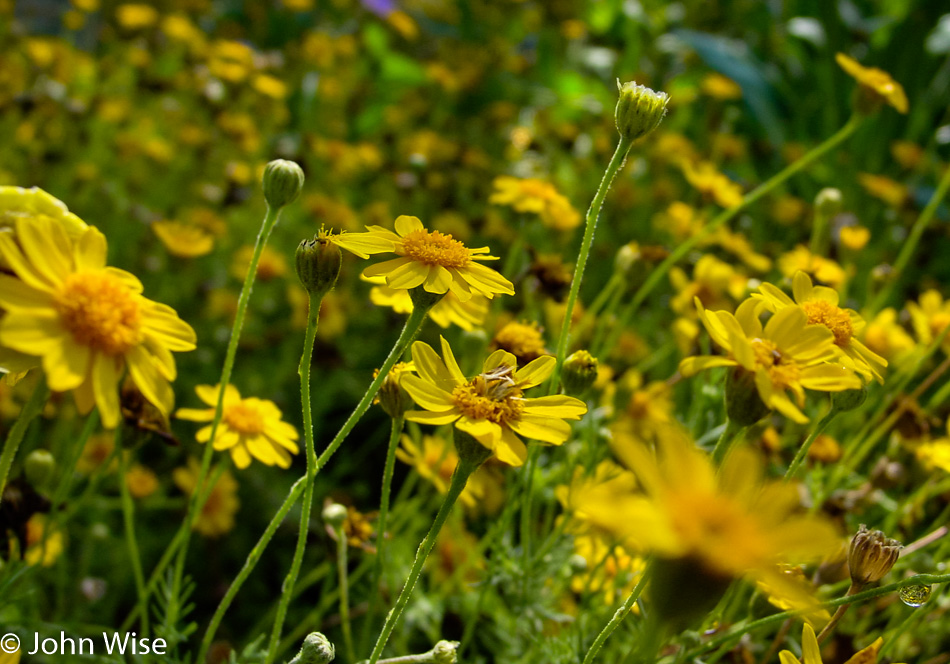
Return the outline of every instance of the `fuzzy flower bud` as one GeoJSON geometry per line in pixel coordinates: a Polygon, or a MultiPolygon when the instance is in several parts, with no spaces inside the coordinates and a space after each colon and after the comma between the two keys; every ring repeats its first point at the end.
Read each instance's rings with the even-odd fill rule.
{"type": "Polygon", "coordinates": [[[585,350],[579,350],[570,355],[565,361],[562,368],[561,381],[566,395],[579,397],[586,393],[595,382],[598,375],[598,360],[585,350]]]}
{"type": "Polygon", "coordinates": [[[842,192],[836,188],[823,188],[816,196],[814,203],[816,212],[826,217],[830,217],[836,215],[841,211],[843,202],[842,192]]]}
{"type": "Polygon", "coordinates": [[[336,282],[341,268],[342,256],[339,247],[330,240],[330,233],[322,229],[312,240],[305,240],[301,242],[296,251],[295,260],[296,273],[301,283],[309,293],[322,295],[332,289],[336,282]]]}
{"type": "Polygon", "coordinates": [[[662,120],[666,112],[669,96],[662,92],[656,92],[648,87],[631,82],[621,84],[618,78],[617,82],[620,95],[615,112],[615,120],[617,128],[622,137],[632,142],[654,131],[662,120]]]}
{"type": "Polygon", "coordinates": [[[304,181],[304,174],[299,165],[291,161],[279,159],[268,163],[265,168],[262,180],[265,199],[270,207],[276,209],[281,208],[293,202],[300,194],[304,181]]]}
{"type": "Polygon", "coordinates": [[[51,477],[55,469],[55,459],[51,453],[47,450],[37,449],[30,453],[26,458],[24,462],[24,472],[29,483],[33,486],[39,489],[43,488],[51,477]]]}
{"type": "Polygon", "coordinates": [[[347,508],[343,505],[331,502],[324,507],[322,513],[322,517],[325,523],[335,529],[342,526],[347,517],[347,508]]]}
{"type": "Polygon", "coordinates": [[[297,656],[288,663],[291,664],[327,664],[335,659],[335,649],[332,643],[321,633],[317,632],[312,632],[305,639],[301,649],[297,656]]]}
{"type": "Polygon", "coordinates": [[[725,402],[728,418],[740,426],[751,426],[770,413],[768,406],[762,401],[755,384],[755,374],[738,367],[728,371],[725,386],[725,402]]]}
{"type": "Polygon", "coordinates": [[[432,662],[435,664],[456,664],[457,660],[457,650],[460,642],[454,641],[441,640],[435,644],[431,652],[432,656],[432,662]]]}
{"type": "Polygon", "coordinates": [[[886,537],[883,532],[877,530],[869,531],[865,525],[861,524],[859,530],[851,541],[848,557],[849,568],[853,584],[861,586],[880,580],[891,570],[898,558],[902,546],[898,541],[886,537]]]}
{"type": "MultiPolygon", "coordinates": [[[[414,366],[412,362],[401,362],[395,364],[385,378],[373,403],[379,404],[388,415],[393,418],[401,418],[406,411],[414,407],[414,401],[400,384],[400,380],[405,373],[414,371],[414,366]]],[[[374,374],[374,379],[378,373],[378,369],[374,374]]]]}

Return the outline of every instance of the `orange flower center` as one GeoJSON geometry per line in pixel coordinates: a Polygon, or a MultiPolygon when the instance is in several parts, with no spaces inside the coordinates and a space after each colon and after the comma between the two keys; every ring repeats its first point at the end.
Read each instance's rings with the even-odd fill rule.
{"type": "Polygon", "coordinates": [[[800,376],[800,368],[794,361],[789,361],[775,344],[769,340],[756,338],[751,341],[756,363],[767,370],[772,384],[782,389],[798,383],[800,376]]]}
{"type": "Polygon", "coordinates": [[[468,266],[471,261],[470,253],[463,243],[454,239],[451,234],[443,234],[438,231],[429,232],[423,229],[419,229],[411,232],[402,238],[401,254],[417,262],[430,266],[438,265],[447,268],[463,268],[468,266]]]}
{"type": "Polygon", "coordinates": [[[142,315],[138,295],[115,277],[101,271],[76,273],[67,277],[58,294],[57,306],[62,324],[78,343],[109,355],[122,355],[142,341],[142,315]]]}
{"type": "Polygon", "coordinates": [[[522,391],[514,381],[512,375],[513,367],[504,366],[474,378],[470,383],[456,387],[453,391],[452,396],[456,406],[462,413],[473,419],[486,420],[502,425],[519,419],[523,410],[522,391]]]}
{"type": "Polygon", "coordinates": [[[250,435],[257,435],[264,431],[264,422],[258,409],[243,401],[226,408],[223,417],[226,424],[233,430],[241,434],[250,435]]]}
{"type": "Polygon", "coordinates": [[[844,347],[849,345],[854,331],[850,316],[847,312],[825,300],[810,300],[801,305],[807,315],[809,324],[822,324],[833,332],[836,345],[844,347]]]}

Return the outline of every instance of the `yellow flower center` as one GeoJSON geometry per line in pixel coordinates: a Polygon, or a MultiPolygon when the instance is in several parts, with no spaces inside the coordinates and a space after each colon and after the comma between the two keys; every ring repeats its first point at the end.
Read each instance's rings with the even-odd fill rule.
{"type": "Polygon", "coordinates": [[[537,358],[546,353],[545,345],[540,328],[536,324],[512,322],[504,326],[496,335],[494,341],[495,345],[517,356],[520,361],[527,362],[537,358]]]}
{"type": "Polygon", "coordinates": [[[471,260],[469,251],[462,242],[454,239],[451,234],[443,234],[438,231],[429,232],[423,229],[418,229],[407,234],[402,240],[401,254],[417,262],[431,266],[437,265],[447,268],[460,268],[467,267],[471,260]]]}
{"type": "Polygon", "coordinates": [[[63,326],[70,332],[77,343],[110,355],[121,355],[140,343],[143,337],[141,328],[142,318],[139,296],[115,277],[101,271],[76,273],[67,277],[58,294],[57,307],[63,326]]]}
{"type": "Polygon", "coordinates": [[[223,416],[226,424],[233,430],[241,434],[250,435],[257,435],[264,431],[264,422],[258,409],[243,401],[226,408],[223,416]]]}
{"type": "Polygon", "coordinates": [[[473,419],[482,420],[486,419],[497,424],[502,424],[519,419],[523,410],[522,391],[514,381],[512,375],[513,367],[502,366],[491,372],[476,376],[469,384],[457,386],[451,395],[457,408],[465,415],[473,419]]]}
{"type": "Polygon", "coordinates": [[[551,186],[545,181],[529,179],[521,181],[520,186],[522,198],[532,198],[540,200],[548,200],[551,196],[551,186]]]}
{"type": "Polygon", "coordinates": [[[801,305],[808,318],[808,324],[822,324],[833,332],[836,345],[844,347],[850,343],[854,331],[850,316],[847,312],[825,300],[811,300],[801,305]]]}
{"type": "Polygon", "coordinates": [[[763,367],[768,371],[770,379],[773,385],[782,389],[798,383],[800,376],[799,366],[793,361],[789,362],[776,345],[768,340],[756,338],[751,341],[752,348],[754,353],[756,364],[763,367]]]}

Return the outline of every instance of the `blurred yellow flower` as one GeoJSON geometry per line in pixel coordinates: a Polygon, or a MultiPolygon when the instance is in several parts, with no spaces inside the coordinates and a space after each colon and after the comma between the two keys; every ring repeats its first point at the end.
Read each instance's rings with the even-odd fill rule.
{"type": "Polygon", "coordinates": [[[791,279],[798,270],[806,272],[817,281],[834,288],[841,288],[846,278],[846,274],[839,264],[832,260],[816,254],[812,254],[806,246],[798,245],[795,249],[780,256],[778,266],[784,277],[791,279]]]}
{"type": "Polygon", "coordinates": [[[154,25],[157,21],[159,16],[158,12],[153,6],[146,4],[139,4],[123,4],[116,8],[116,18],[119,24],[124,28],[130,30],[136,30],[146,28],[154,25]]]}
{"type": "MultiPolygon", "coordinates": [[[[791,651],[783,650],[779,654],[781,664],[823,664],[819,646],[815,632],[812,626],[806,623],[803,628],[802,643],[802,657],[800,661],[791,651]]],[[[883,638],[879,638],[869,646],[863,649],[847,660],[844,664],[876,664],[878,657],[878,653],[883,645],[883,638]]]]}
{"type": "Polygon", "coordinates": [[[29,566],[40,565],[44,567],[52,566],[64,551],[66,542],[63,530],[55,526],[50,526],[47,516],[43,514],[34,514],[27,523],[27,531],[26,538],[27,548],[23,555],[23,559],[29,566]]]}
{"type": "Polygon", "coordinates": [[[97,406],[105,427],[115,428],[120,422],[118,383],[125,369],[145,398],[167,416],[172,411],[174,396],[169,382],[176,378],[175,362],[171,353],[195,349],[195,333],[171,308],[144,298],[140,281],[128,272],[106,266],[106,237],[90,226],[73,243],[60,223],[47,217],[19,218],[16,223],[16,240],[9,234],[0,234],[0,254],[19,279],[0,274],[0,306],[7,311],[0,325],[0,345],[34,357],[41,362],[51,390],[73,392],[79,411],[85,414],[97,406]]]}
{"type": "Polygon", "coordinates": [[[412,347],[413,361],[419,376],[405,376],[400,383],[415,401],[426,410],[406,412],[406,420],[435,425],[454,423],[457,428],[469,434],[504,462],[514,466],[522,465],[527,455],[527,449],[518,435],[556,445],[563,444],[571,434],[571,428],[565,419],[578,420],[587,410],[586,404],[572,397],[557,395],[525,399],[524,390],[542,383],[554,370],[555,360],[554,356],[542,356],[518,370],[516,357],[506,351],[497,350],[485,360],[481,374],[470,380],[463,375],[447,342],[442,338],[442,359],[427,343],[415,342],[412,347]]]}
{"type": "Polygon", "coordinates": [[[742,96],[742,89],[735,81],[723,75],[716,72],[710,72],[704,76],[700,84],[700,88],[704,94],[718,99],[729,100],[740,99],[742,96]]]}
{"type": "Polygon", "coordinates": [[[513,285],[499,273],[476,262],[498,258],[487,254],[489,249],[485,247],[471,249],[451,236],[425,229],[417,217],[402,215],[395,220],[396,233],[378,226],[369,226],[365,233],[344,233],[331,237],[337,245],[363,258],[368,258],[370,254],[393,252],[400,257],[364,269],[363,275],[371,280],[378,277],[384,278],[388,287],[395,289],[411,289],[421,286],[429,293],[440,294],[451,291],[463,302],[468,301],[476,292],[490,299],[497,294],[514,294],[513,285]]]}
{"type": "Polygon", "coordinates": [[[831,330],[822,325],[808,325],[808,315],[799,306],[787,306],[777,311],[763,327],[758,315],[760,307],[759,301],[751,298],[741,304],[734,315],[724,311],[707,311],[697,304],[702,322],[713,341],[729,353],[725,356],[704,356],[684,358],[678,369],[686,377],[704,369],[723,366],[738,367],[754,376],[755,388],[762,402],[796,422],[807,423],[809,419],[799,410],[804,406],[805,390],[836,391],[861,388],[863,382],[848,369],[835,363],[840,354],[831,330]],[[796,397],[797,407],[785,394],[790,389],[796,397]]]}
{"type": "Polygon", "coordinates": [[[902,114],[906,114],[908,110],[908,101],[902,86],[898,83],[886,72],[877,68],[864,67],[852,58],[842,53],[836,53],[836,61],[843,70],[855,79],[865,93],[881,102],[885,102],[902,114]]]}
{"type": "Polygon", "coordinates": [[[124,479],[132,497],[141,499],[147,497],[156,491],[159,487],[159,482],[155,473],[146,467],[140,464],[134,464],[127,472],[124,479]]]}
{"type": "Polygon", "coordinates": [[[569,230],[578,226],[581,221],[581,214],[574,209],[569,200],[558,192],[552,184],[536,179],[523,179],[510,176],[497,176],[493,183],[494,191],[489,198],[490,203],[512,207],[515,211],[537,214],[545,225],[556,230],[569,230]]]}
{"type": "Polygon", "coordinates": [[[870,240],[870,231],[866,227],[855,225],[853,226],[845,226],[840,229],[840,241],[843,246],[853,251],[858,251],[864,248],[870,240]]]}
{"type": "Polygon", "coordinates": [[[192,258],[202,256],[212,252],[214,245],[214,237],[201,227],[176,221],[165,220],[152,223],[152,230],[170,254],[183,258],[192,258]]]}
{"type": "Polygon", "coordinates": [[[861,332],[861,336],[864,343],[870,350],[892,362],[914,349],[916,345],[913,339],[910,335],[898,321],[897,311],[893,308],[885,308],[873,320],[869,321],[861,332]]]}
{"type": "MultiPolygon", "coordinates": [[[[228,450],[237,468],[244,469],[250,465],[252,457],[266,465],[288,468],[291,462],[291,454],[299,453],[299,448],[295,441],[300,437],[292,425],[282,421],[282,413],[272,401],[251,397],[242,399],[238,389],[232,385],[228,385],[225,391],[222,418],[213,444],[215,451],[228,450]]],[[[213,422],[220,386],[201,385],[196,387],[196,393],[203,402],[212,407],[208,409],[180,409],[174,414],[180,419],[198,422],[213,422]]],[[[197,431],[196,440],[201,443],[208,443],[212,433],[212,424],[197,431]]]]}
{"type": "MultiPolygon", "coordinates": [[[[911,302],[907,304],[915,334],[919,343],[926,346],[942,335],[950,323],[950,300],[945,300],[936,289],[930,289],[921,294],[917,303],[911,302]]],[[[942,348],[946,351],[950,351],[950,333],[942,341],[942,348]]]]}
{"type": "Polygon", "coordinates": [[[909,190],[907,186],[892,179],[884,176],[867,173],[859,173],[857,177],[858,181],[865,190],[870,194],[876,197],[893,207],[898,208],[902,206],[909,198],[909,190]]]}
{"type": "MultiPolygon", "coordinates": [[[[267,281],[283,277],[289,272],[287,260],[283,254],[265,245],[261,254],[257,269],[257,279],[261,281],[267,281]]],[[[233,256],[230,273],[235,279],[243,280],[247,273],[253,253],[254,247],[250,245],[245,245],[238,249],[233,256]]]]}
{"type": "Polygon", "coordinates": [[[706,197],[710,198],[723,208],[731,208],[741,203],[743,196],[741,186],[719,172],[715,165],[710,162],[702,162],[695,164],[688,160],[683,160],[680,165],[687,182],[706,197]]]}
{"type": "MultiPolygon", "coordinates": [[[[226,469],[221,474],[211,489],[206,501],[194,522],[193,529],[206,537],[215,538],[230,532],[235,526],[235,515],[241,505],[237,495],[238,485],[232,473],[226,469]]],[[[191,495],[195,491],[200,473],[200,463],[196,458],[189,457],[186,467],[176,468],[172,474],[175,484],[186,494],[191,495]]],[[[211,481],[209,476],[205,481],[211,481]]]]}
{"type": "MultiPolygon", "coordinates": [[[[471,331],[483,325],[489,310],[489,302],[485,297],[479,294],[473,295],[471,299],[462,302],[454,293],[450,292],[433,306],[429,313],[429,318],[442,328],[447,328],[454,324],[466,331],[471,331]]],[[[413,309],[412,299],[407,290],[398,290],[383,285],[373,287],[370,291],[370,299],[375,305],[391,307],[396,313],[409,314],[413,309]]]]}
{"type": "MultiPolygon", "coordinates": [[[[458,455],[453,446],[440,436],[423,435],[421,448],[412,442],[410,437],[403,434],[400,440],[400,446],[396,451],[396,455],[399,460],[413,467],[422,478],[432,483],[443,496],[447,492],[452,474],[458,463],[458,455]]],[[[479,509],[491,513],[499,503],[500,484],[495,478],[489,467],[483,465],[470,477],[460,497],[463,504],[470,509],[479,509]]]]}
{"type": "Polygon", "coordinates": [[[732,265],[721,260],[710,254],[705,254],[697,262],[694,268],[692,282],[682,269],[675,267],[670,271],[670,281],[676,293],[669,304],[675,313],[685,316],[694,316],[696,310],[693,303],[697,297],[706,309],[719,310],[734,310],[735,306],[734,302],[746,293],[749,280],[747,276],[736,270],[732,265]]]}
{"type": "Polygon", "coordinates": [[[497,331],[491,343],[491,350],[501,349],[507,351],[515,356],[519,363],[527,363],[550,353],[546,350],[541,326],[535,322],[521,322],[513,321],[506,324],[497,331]]]}

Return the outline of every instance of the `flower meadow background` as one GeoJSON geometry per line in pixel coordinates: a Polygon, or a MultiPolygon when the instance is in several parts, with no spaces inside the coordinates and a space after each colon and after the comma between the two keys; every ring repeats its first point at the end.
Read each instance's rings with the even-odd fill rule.
{"type": "Polygon", "coordinates": [[[950,661],[945,582],[950,502],[950,239],[945,195],[950,183],[950,13],[936,1],[759,2],[328,0],[113,2],[0,1],[0,335],[2,459],[0,626],[32,648],[32,634],[84,636],[129,631],[168,643],[165,655],[91,656],[0,654],[0,661],[321,662],[316,632],[336,646],[336,661],[475,662],[942,662],[950,661]],[[395,365],[373,406],[366,390],[396,343],[395,365]],[[230,341],[234,351],[214,444],[209,446],[230,341]],[[442,527],[429,555],[413,560],[434,519],[442,527]],[[593,198],[604,205],[594,235],[585,214],[593,198]],[[262,218],[274,231],[255,256],[262,218]],[[646,133],[612,160],[619,140],[646,133]],[[313,380],[302,411],[300,374],[313,380]],[[616,174],[609,192],[600,184],[609,163],[616,174]]]}

